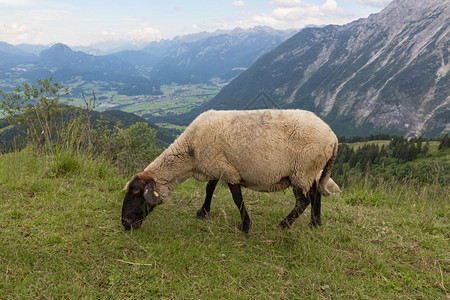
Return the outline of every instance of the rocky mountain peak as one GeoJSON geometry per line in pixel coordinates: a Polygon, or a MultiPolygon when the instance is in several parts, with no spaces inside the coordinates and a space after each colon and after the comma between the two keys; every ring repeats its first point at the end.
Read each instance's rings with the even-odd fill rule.
{"type": "Polygon", "coordinates": [[[418,22],[426,21],[436,23],[443,25],[449,21],[450,15],[450,6],[448,0],[434,0],[430,1],[416,0],[394,0],[384,9],[380,13],[371,15],[362,22],[369,24],[376,24],[387,30],[393,35],[397,34],[408,27],[418,22]]]}
{"type": "Polygon", "coordinates": [[[431,136],[450,131],[450,13],[450,2],[446,0],[395,0],[381,12],[342,26],[326,26],[322,28],[309,28],[303,30],[260,59],[250,68],[226,87],[204,108],[237,109],[244,107],[263,92],[271,99],[274,106],[285,108],[301,108],[314,111],[328,121],[339,134],[352,135],[357,134],[362,135],[384,131],[412,136],[427,135],[431,136]]]}

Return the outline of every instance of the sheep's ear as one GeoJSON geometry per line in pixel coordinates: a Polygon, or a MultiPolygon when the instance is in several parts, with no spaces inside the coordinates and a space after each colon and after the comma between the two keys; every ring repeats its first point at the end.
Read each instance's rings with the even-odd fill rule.
{"type": "Polygon", "coordinates": [[[162,201],[158,192],[157,193],[155,189],[155,185],[156,185],[154,180],[150,180],[148,184],[146,185],[144,190],[144,194],[143,194],[145,199],[151,208],[152,207],[156,206],[162,203],[162,201]]]}

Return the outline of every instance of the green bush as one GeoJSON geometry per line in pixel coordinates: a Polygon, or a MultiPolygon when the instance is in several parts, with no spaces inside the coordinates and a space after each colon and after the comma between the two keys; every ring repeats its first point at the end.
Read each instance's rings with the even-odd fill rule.
{"type": "MultiPolygon", "coordinates": [[[[35,85],[26,83],[22,86],[15,88],[12,92],[8,93],[0,90],[0,94],[3,98],[0,105],[11,124],[22,126],[26,127],[28,141],[36,146],[38,151],[44,150],[45,151],[52,147],[52,142],[58,135],[59,129],[64,122],[64,117],[67,107],[61,104],[68,94],[68,88],[63,86],[49,78],[45,80],[37,80],[35,85]]],[[[71,100],[67,98],[67,103],[71,100]]]]}
{"type": "Polygon", "coordinates": [[[125,129],[116,127],[111,133],[110,135],[103,135],[98,142],[97,149],[104,155],[115,163],[115,164],[123,173],[128,174],[143,170],[159,153],[161,151],[154,146],[155,138],[155,131],[149,128],[148,124],[139,122],[125,129]]]}
{"type": "Polygon", "coordinates": [[[25,84],[10,93],[0,92],[3,97],[1,105],[11,124],[23,126],[27,133],[27,142],[31,149],[36,149],[36,154],[53,154],[55,159],[49,172],[55,176],[62,176],[66,174],[75,172],[78,168],[78,161],[73,157],[104,157],[111,161],[125,174],[134,173],[141,170],[151,162],[160,151],[155,146],[155,131],[146,123],[137,123],[127,128],[121,128],[120,122],[113,127],[107,120],[96,120],[95,129],[91,123],[91,112],[95,107],[96,95],[92,94],[93,98],[88,101],[82,96],[86,105],[85,109],[69,107],[64,104],[68,89],[55,82],[51,78],[46,80],[37,80],[37,84],[25,84]]]}

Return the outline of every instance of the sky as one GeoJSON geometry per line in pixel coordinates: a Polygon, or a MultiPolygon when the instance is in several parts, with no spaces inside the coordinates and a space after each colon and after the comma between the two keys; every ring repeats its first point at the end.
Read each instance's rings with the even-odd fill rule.
{"type": "Polygon", "coordinates": [[[16,45],[22,43],[47,45],[59,42],[72,46],[85,46],[108,40],[126,40],[137,45],[201,31],[229,30],[237,27],[248,28],[264,25],[277,29],[300,28],[311,25],[345,24],[357,19],[366,17],[383,9],[392,0],[220,0],[122,0],[0,0],[0,41],[16,45]]]}

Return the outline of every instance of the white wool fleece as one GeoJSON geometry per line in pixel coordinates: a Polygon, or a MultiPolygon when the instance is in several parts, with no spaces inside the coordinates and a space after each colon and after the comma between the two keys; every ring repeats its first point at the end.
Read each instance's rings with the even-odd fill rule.
{"type": "Polygon", "coordinates": [[[210,110],[198,116],[175,141],[175,142],[144,170],[155,174],[158,189],[164,198],[181,182],[192,176],[201,181],[220,179],[233,184],[239,183],[250,189],[261,191],[274,191],[286,188],[291,185],[301,188],[305,194],[323,168],[325,173],[318,187],[323,196],[327,196],[333,193],[326,188],[330,173],[336,154],[338,141],[329,126],[313,113],[302,110],[264,110],[242,111],[218,111],[210,110]],[[324,167],[328,164],[329,168],[324,167]]]}

